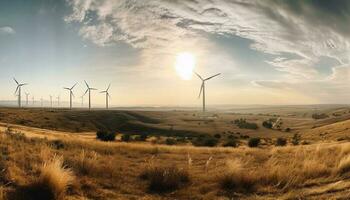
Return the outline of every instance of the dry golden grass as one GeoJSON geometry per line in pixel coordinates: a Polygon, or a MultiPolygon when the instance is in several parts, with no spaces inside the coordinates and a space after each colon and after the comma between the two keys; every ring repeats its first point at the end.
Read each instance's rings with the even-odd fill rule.
{"type": "Polygon", "coordinates": [[[343,197],[343,191],[350,188],[348,180],[350,161],[350,143],[327,143],[316,145],[277,147],[251,149],[246,147],[234,148],[204,148],[140,144],[110,143],[64,138],[59,139],[61,144],[59,148],[52,141],[45,139],[31,138],[13,133],[9,134],[0,133],[0,167],[5,170],[0,177],[3,184],[0,194],[6,199],[23,194],[33,194],[27,191],[44,190],[53,198],[82,199],[139,199],[143,197],[147,199],[222,199],[229,198],[252,199],[279,199],[296,197],[303,198],[327,199],[329,191],[336,193],[339,197],[343,197]],[[73,182],[71,178],[72,173],[76,174],[73,182]],[[145,179],[140,181],[140,175],[145,179]],[[52,160],[53,154],[57,156],[52,160]],[[38,188],[29,190],[27,188],[38,188]]]}
{"type": "Polygon", "coordinates": [[[40,176],[26,187],[27,193],[32,199],[45,199],[49,200],[60,199],[64,199],[67,188],[73,183],[74,179],[73,172],[69,169],[65,168],[63,165],[63,157],[55,157],[49,161],[45,163],[40,169],[40,176]]]}

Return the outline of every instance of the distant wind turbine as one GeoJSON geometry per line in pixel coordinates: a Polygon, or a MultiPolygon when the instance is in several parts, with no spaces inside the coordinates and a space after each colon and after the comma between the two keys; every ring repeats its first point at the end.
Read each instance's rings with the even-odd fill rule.
{"type": "Polygon", "coordinates": [[[72,97],[74,97],[73,91],[72,91],[77,84],[76,82],[71,88],[66,87],[63,89],[69,90],[70,96],[70,109],[72,109],[72,97]]]}
{"type": "Polygon", "coordinates": [[[57,104],[59,108],[60,105],[60,95],[59,94],[56,98],[57,100],[57,104]]]}
{"type": "Polygon", "coordinates": [[[21,105],[21,90],[22,86],[28,85],[27,83],[21,84],[14,78],[13,78],[17,85],[17,87],[15,93],[16,94],[17,94],[18,98],[18,106],[20,109],[21,105]],[[17,93],[18,92],[18,95],[17,93]]]}
{"type": "Polygon", "coordinates": [[[26,97],[26,106],[28,106],[28,101],[29,93],[25,93],[26,97]]]}
{"type": "Polygon", "coordinates": [[[33,95],[32,97],[32,103],[33,107],[35,103],[35,99],[33,95]]]}
{"type": "Polygon", "coordinates": [[[84,94],[80,97],[81,99],[81,107],[85,106],[84,105],[84,98],[85,94],[84,94]]]}
{"type": "Polygon", "coordinates": [[[101,93],[105,93],[106,95],[106,109],[109,109],[109,102],[108,101],[110,97],[109,90],[111,85],[110,83],[108,87],[105,91],[99,92],[101,93]]]}
{"type": "Polygon", "coordinates": [[[203,105],[203,112],[207,111],[206,110],[205,94],[205,82],[215,77],[220,75],[222,73],[219,73],[215,75],[211,76],[208,78],[203,79],[199,74],[195,72],[196,75],[200,78],[202,82],[200,92],[198,97],[199,99],[202,93],[203,105]]]}
{"type": "Polygon", "coordinates": [[[52,97],[53,99],[52,95],[48,95],[50,96],[50,106],[52,109],[53,105],[52,97]]]}
{"type": "Polygon", "coordinates": [[[85,80],[84,81],[87,87],[86,93],[85,91],[84,96],[87,92],[89,95],[89,110],[91,110],[91,90],[98,90],[95,88],[91,88],[85,80]]]}

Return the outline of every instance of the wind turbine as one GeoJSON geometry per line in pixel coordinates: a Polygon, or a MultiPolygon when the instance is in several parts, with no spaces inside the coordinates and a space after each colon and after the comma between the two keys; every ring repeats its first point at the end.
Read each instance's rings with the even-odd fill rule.
{"type": "Polygon", "coordinates": [[[34,96],[32,96],[32,104],[34,107],[35,101],[34,96]]]}
{"type": "Polygon", "coordinates": [[[206,109],[205,105],[206,107],[205,102],[205,82],[215,77],[220,75],[222,73],[219,73],[217,74],[204,79],[197,73],[195,72],[196,75],[200,78],[202,82],[200,92],[198,97],[199,99],[202,93],[203,97],[202,95],[203,103],[203,111],[204,113],[206,109]]]}
{"type": "Polygon", "coordinates": [[[17,85],[17,87],[15,93],[16,94],[18,90],[18,105],[20,109],[21,106],[21,90],[22,86],[29,85],[27,83],[21,84],[14,78],[13,78],[17,85]]]}
{"type": "Polygon", "coordinates": [[[99,92],[101,93],[105,93],[106,95],[106,109],[110,108],[109,107],[109,102],[108,101],[110,97],[108,89],[109,90],[111,85],[110,83],[108,87],[105,91],[99,92]]]}
{"type": "Polygon", "coordinates": [[[26,97],[26,106],[28,106],[28,101],[29,93],[25,93],[26,97]]]}
{"type": "Polygon", "coordinates": [[[50,96],[50,106],[52,109],[53,104],[52,99],[52,95],[48,95],[50,96]]]}
{"type": "Polygon", "coordinates": [[[63,89],[69,90],[70,94],[70,109],[72,109],[72,97],[74,97],[73,91],[72,91],[77,84],[76,82],[71,88],[66,87],[63,89]]]}
{"type": "Polygon", "coordinates": [[[86,93],[85,91],[84,96],[88,91],[89,95],[89,110],[91,110],[91,90],[98,90],[95,88],[91,88],[85,80],[84,81],[87,87],[86,93]]]}
{"type": "Polygon", "coordinates": [[[57,104],[59,108],[60,105],[60,95],[59,94],[56,98],[57,100],[57,104]]]}
{"type": "Polygon", "coordinates": [[[85,106],[84,105],[84,98],[85,94],[84,94],[80,97],[81,99],[81,107],[85,106]]]}

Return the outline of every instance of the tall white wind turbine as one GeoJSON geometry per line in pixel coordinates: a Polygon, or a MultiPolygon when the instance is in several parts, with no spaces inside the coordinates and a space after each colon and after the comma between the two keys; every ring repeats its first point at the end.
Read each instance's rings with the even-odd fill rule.
{"type": "Polygon", "coordinates": [[[91,90],[98,90],[95,88],[90,87],[86,81],[84,80],[85,83],[87,87],[86,93],[85,91],[84,96],[87,92],[89,95],[89,110],[91,110],[91,90]]]}
{"type": "Polygon", "coordinates": [[[20,109],[21,105],[21,90],[22,86],[28,85],[27,83],[21,84],[23,83],[19,83],[15,78],[13,78],[17,85],[17,87],[15,91],[15,95],[16,93],[18,97],[18,106],[20,109]],[[18,95],[17,93],[18,91],[18,95]]]}
{"type": "Polygon", "coordinates": [[[206,81],[207,81],[215,77],[220,75],[222,73],[219,73],[217,74],[204,79],[197,73],[195,72],[196,75],[200,78],[202,82],[199,95],[198,97],[199,99],[202,93],[203,105],[203,112],[207,111],[206,110],[205,93],[205,85],[206,81]]]}
{"type": "Polygon", "coordinates": [[[106,97],[106,109],[109,109],[109,100],[110,96],[109,91],[111,84],[109,84],[108,88],[104,91],[99,92],[101,93],[105,93],[105,97],[106,95],[105,99],[106,97]]]}
{"type": "Polygon", "coordinates": [[[72,91],[77,84],[76,82],[71,88],[66,87],[63,89],[69,90],[70,96],[70,109],[72,109],[72,97],[74,97],[73,91],[72,91]]]}

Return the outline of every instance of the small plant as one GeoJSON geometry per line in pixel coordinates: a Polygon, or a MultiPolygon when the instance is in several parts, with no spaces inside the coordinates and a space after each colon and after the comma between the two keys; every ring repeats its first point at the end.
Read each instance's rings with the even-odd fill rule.
{"type": "Polygon", "coordinates": [[[254,130],[258,129],[258,125],[255,123],[251,123],[246,121],[246,119],[242,119],[243,118],[239,119],[236,119],[234,122],[234,124],[238,126],[239,128],[244,129],[252,129],[254,130]]]}
{"type": "Polygon", "coordinates": [[[276,143],[275,145],[278,146],[286,146],[287,142],[288,141],[284,138],[277,138],[276,143]]]}
{"type": "Polygon", "coordinates": [[[301,135],[296,133],[295,133],[292,138],[292,144],[295,145],[299,145],[301,139],[301,135]]]}
{"type": "Polygon", "coordinates": [[[190,177],[188,171],[184,169],[181,169],[175,166],[165,166],[155,165],[154,163],[150,163],[144,170],[140,175],[140,178],[148,181],[149,183],[148,187],[149,191],[161,193],[174,191],[190,181],[190,177]]]}
{"type": "Polygon", "coordinates": [[[131,141],[131,136],[128,134],[124,134],[121,136],[121,140],[124,142],[128,142],[131,141]]]}
{"type": "Polygon", "coordinates": [[[218,139],[211,136],[206,136],[204,137],[199,137],[194,140],[192,140],[192,144],[196,146],[204,146],[213,147],[217,145],[219,141],[218,140],[218,139]]]}
{"type": "Polygon", "coordinates": [[[231,139],[229,140],[222,145],[225,147],[237,147],[238,145],[236,140],[235,139],[231,139]]]}
{"type": "Polygon", "coordinates": [[[261,141],[260,138],[250,138],[248,142],[248,146],[251,147],[258,147],[261,141]]]}
{"type": "Polygon", "coordinates": [[[24,188],[25,196],[30,199],[46,199],[50,200],[61,199],[66,199],[64,198],[67,188],[71,185],[74,180],[73,172],[69,169],[63,168],[63,161],[62,157],[54,157],[52,160],[42,166],[40,170],[40,175],[37,180],[30,184],[24,188]]]}
{"type": "Polygon", "coordinates": [[[174,145],[178,142],[173,138],[167,138],[165,141],[166,144],[169,145],[174,145]]]}
{"type": "Polygon", "coordinates": [[[285,132],[290,132],[291,131],[291,127],[290,129],[289,127],[285,129],[285,132]]]}
{"type": "Polygon", "coordinates": [[[116,133],[114,132],[109,131],[105,130],[99,130],[98,132],[97,130],[96,137],[96,138],[102,141],[114,141],[116,136],[116,133]]]}

